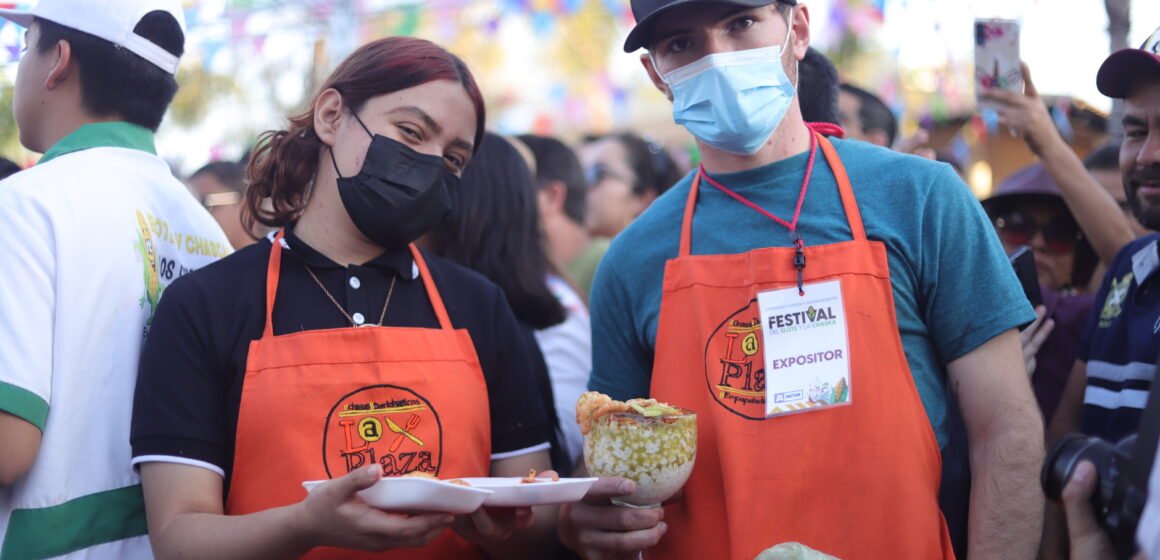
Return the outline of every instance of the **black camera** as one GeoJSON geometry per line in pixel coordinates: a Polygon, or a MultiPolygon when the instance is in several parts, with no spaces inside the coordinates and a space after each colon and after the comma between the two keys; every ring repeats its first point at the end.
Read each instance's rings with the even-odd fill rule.
{"type": "MultiPolygon", "coordinates": [[[[1048,499],[1059,501],[1063,490],[1081,460],[1089,460],[1095,467],[1098,482],[1091,501],[1096,519],[1110,537],[1118,557],[1127,560],[1136,552],[1136,531],[1148,494],[1148,483],[1156,455],[1158,439],[1160,435],[1160,399],[1156,396],[1158,391],[1150,390],[1146,405],[1142,412],[1138,433],[1130,435],[1114,444],[1102,439],[1081,434],[1069,434],[1056,443],[1048,453],[1041,474],[1041,484],[1048,499]]],[[[1160,372],[1160,363],[1156,371],[1160,372]]]]}
{"type": "MultiPolygon", "coordinates": [[[[1103,439],[1074,433],[1066,436],[1056,443],[1048,454],[1041,475],[1041,482],[1047,497],[1053,500],[1059,500],[1064,487],[1082,460],[1087,460],[1094,464],[1097,475],[1097,486],[1090,499],[1097,519],[1106,532],[1110,535],[1118,556],[1129,559],[1135,551],[1135,533],[1146,499],[1147,489],[1134,484],[1130,472],[1137,435],[1130,435],[1114,445],[1103,439]]],[[[1149,463],[1149,471],[1152,460],[1151,456],[1138,458],[1149,463]]]]}

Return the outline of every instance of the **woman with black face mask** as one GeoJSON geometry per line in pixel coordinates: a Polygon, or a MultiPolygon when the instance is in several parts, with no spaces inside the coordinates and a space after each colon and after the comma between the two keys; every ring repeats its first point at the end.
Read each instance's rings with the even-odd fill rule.
{"type": "MultiPolygon", "coordinates": [[[[375,41],[354,52],[325,82],[306,112],[290,119],[288,129],[262,135],[248,167],[247,217],[279,231],[207,268],[177,280],[165,292],[143,353],[132,424],[133,465],[140,469],[151,538],[158,555],[192,558],[541,558],[553,546],[555,509],[489,508],[453,516],[445,503],[428,503],[417,508],[435,513],[407,514],[372,507],[357,494],[385,476],[416,475],[449,478],[522,475],[549,467],[549,422],[538,395],[529,352],[501,290],[476,274],[418,249],[410,243],[448,217],[460,175],[482,141],[484,104],[471,74],[459,59],[432,43],[409,37],[375,41]],[[307,494],[302,482],[324,480],[307,494]]],[[[186,251],[197,251],[196,239],[178,240],[186,251]]]]}

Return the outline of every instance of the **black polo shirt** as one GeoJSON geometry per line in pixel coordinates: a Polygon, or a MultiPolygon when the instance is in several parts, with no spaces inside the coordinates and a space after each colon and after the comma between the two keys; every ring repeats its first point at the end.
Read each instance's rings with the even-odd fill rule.
{"type": "MultiPolygon", "coordinates": [[[[265,286],[272,241],[265,239],[175,281],[165,291],[151,325],[142,355],[130,438],[135,459],[156,456],[219,467],[229,481],[240,399],[250,342],[261,337],[265,324],[265,286]]],[[[393,249],[361,266],[343,267],[301,242],[288,227],[282,256],[280,280],[273,316],[274,335],[351,326],[350,321],[307,272],[308,266],[338,303],[356,322],[377,323],[393,278],[398,278],[384,321],[387,326],[438,328],[438,322],[408,248],[393,249]]],[[[549,425],[539,395],[530,353],[502,291],[483,276],[425,251],[423,255],[455,328],[469,330],[483,370],[490,407],[493,457],[537,447],[549,441],[549,425]]]]}

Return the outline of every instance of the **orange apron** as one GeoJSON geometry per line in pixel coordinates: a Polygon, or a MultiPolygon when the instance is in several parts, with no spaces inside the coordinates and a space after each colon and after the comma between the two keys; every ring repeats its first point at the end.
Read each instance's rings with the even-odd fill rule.
{"type": "MultiPolygon", "coordinates": [[[[488,476],[490,461],[490,419],[486,385],[469,332],[454,329],[421,253],[412,245],[411,250],[441,328],[434,329],[414,328],[356,327],[307,331],[278,336],[273,335],[272,318],[282,257],[281,231],[272,245],[267,278],[266,321],[263,336],[250,345],[238,419],[232,479],[226,502],[226,514],[239,515],[292,504],[305,498],[302,481],[336,478],[367,464],[380,463],[387,477],[421,470],[443,478],[488,476]]],[[[448,530],[427,547],[374,554],[331,548],[315,548],[305,559],[390,558],[484,558],[476,548],[448,530]]]]}
{"type": "Polygon", "coordinates": [[[701,175],[694,178],[684,214],[678,258],[666,262],[650,396],[698,412],[699,442],[696,463],[682,499],[666,507],[665,521],[670,527],[660,544],[646,553],[651,558],[702,558],[750,560],[763,550],[780,542],[795,541],[843,559],[953,559],[948,533],[937,502],[941,464],[936,440],[909,370],[898,333],[885,246],[882,242],[867,240],[850,182],[833,146],[820,134],[816,137],[835,176],[854,240],[806,248],[805,282],[840,279],[846,315],[851,364],[851,405],[765,419],[764,366],[757,293],[797,285],[793,248],[764,248],[737,255],[690,255],[691,229],[701,175]]]}

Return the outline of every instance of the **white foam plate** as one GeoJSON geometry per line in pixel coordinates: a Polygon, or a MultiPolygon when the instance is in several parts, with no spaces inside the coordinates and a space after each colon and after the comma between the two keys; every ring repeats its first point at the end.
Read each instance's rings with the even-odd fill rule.
{"type": "Polygon", "coordinates": [[[510,507],[545,505],[578,502],[598,478],[562,478],[556,481],[549,478],[537,478],[537,483],[521,483],[522,477],[490,477],[486,478],[462,478],[474,488],[485,489],[493,492],[482,503],[487,506],[510,507]]]}
{"type": "MultiPolygon", "coordinates": [[[[479,508],[492,493],[489,489],[463,486],[444,481],[415,477],[386,477],[381,479],[373,486],[358,492],[359,496],[371,506],[388,511],[408,513],[432,512],[461,514],[470,513],[479,508]]],[[[310,492],[326,480],[302,482],[303,486],[310,492]]]]}

